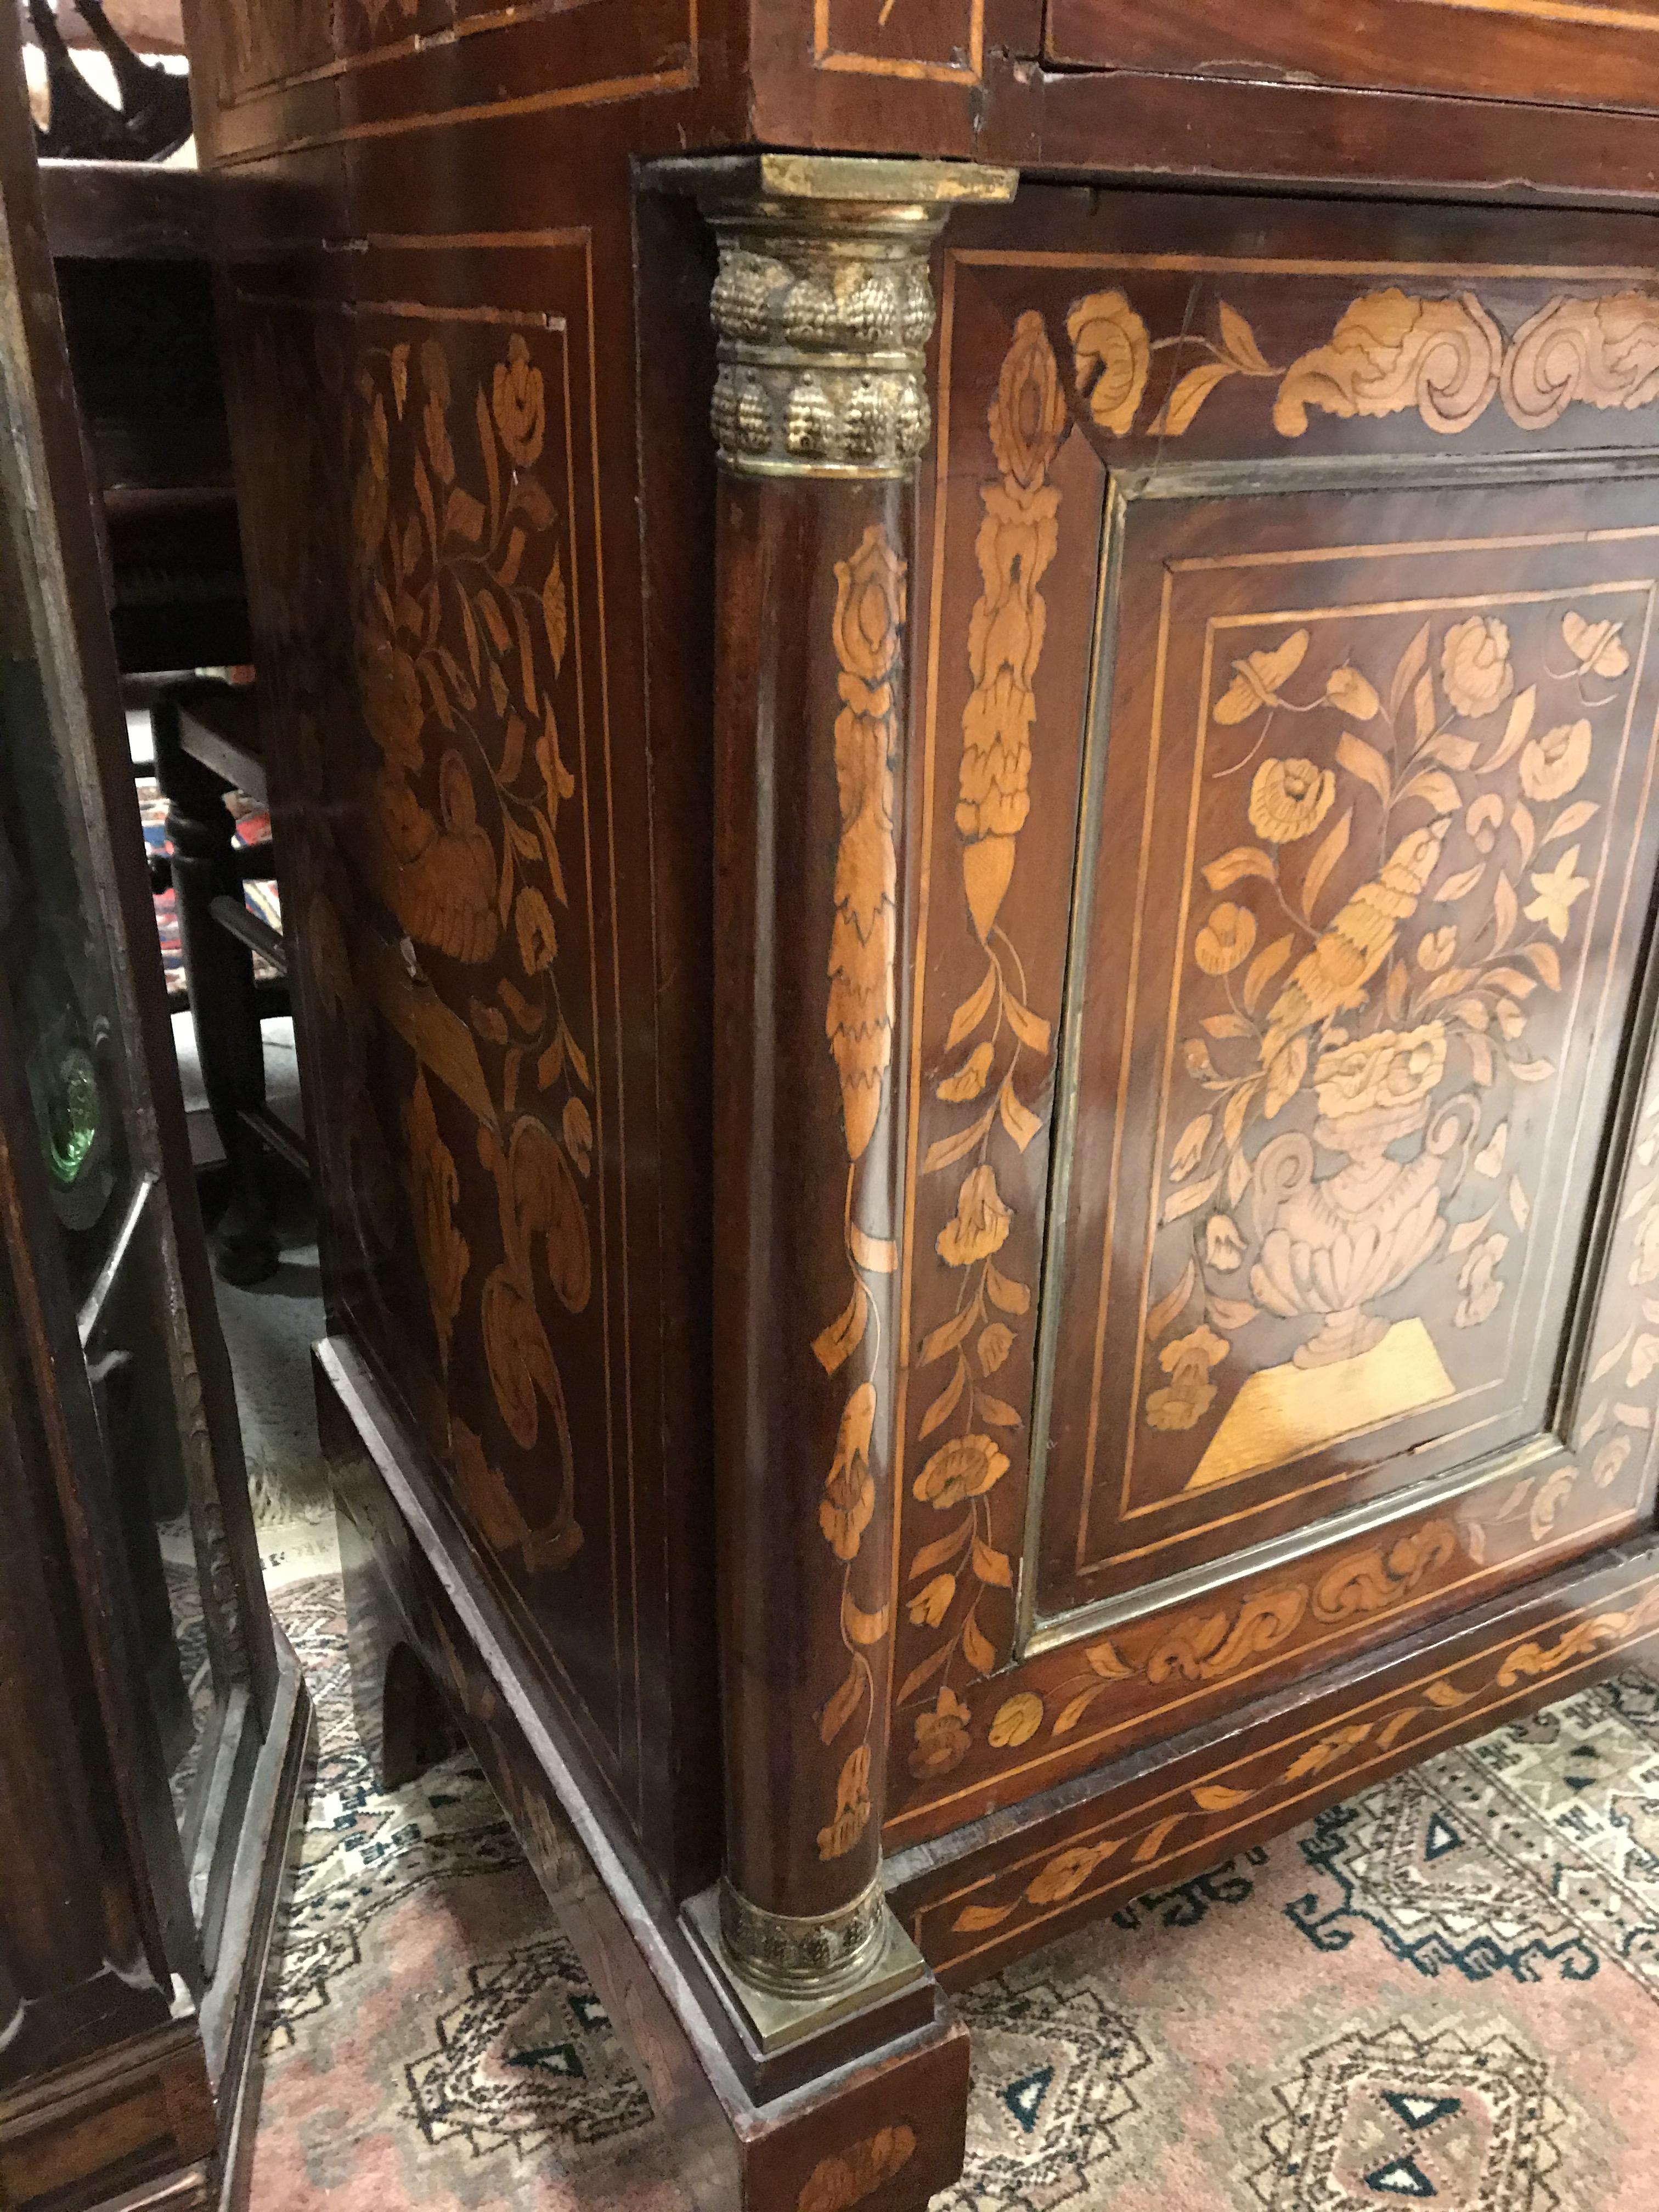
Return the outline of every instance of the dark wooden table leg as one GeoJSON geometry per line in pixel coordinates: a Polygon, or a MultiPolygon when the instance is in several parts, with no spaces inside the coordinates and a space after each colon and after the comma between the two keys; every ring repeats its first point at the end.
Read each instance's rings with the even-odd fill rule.
{"type": "Polygon", "coordinates": [[[215,1237],[216,1270],[226,1281],[246,1285],[270,1275],[278,1266],[278,1249],[265,1198],[262,1145],[241,1118],[245,1109],[264,1106],[265,1091],[262,1042],[251,951],[214,921],[210,909],[216,896],[242,899],[242,881],[234,848],[234,821],[225,802],[226,783],[182,749],[177,699],[164,695],[152,708],[157,778],[168,801],[167,831],[173,848],[172,867],[183,957],[205,1092],[228,1164],[231,1195],[215,1237]]]}

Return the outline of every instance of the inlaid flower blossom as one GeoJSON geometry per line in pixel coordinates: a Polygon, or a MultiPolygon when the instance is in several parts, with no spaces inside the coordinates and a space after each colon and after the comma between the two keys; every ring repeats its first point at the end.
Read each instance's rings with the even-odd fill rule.
{"type": "Polygon", "coordinates": [[[1574,903],[1590,885],[1590,878],[1577,874],[1581,848],[1574,843],[1551,870],[1534,872],[1529,878],[1537,896],[1522,909],[1528,918],[1542,921],[1559,942],[1565,939],[1574,903]]]}
{"type": "Polygon", "coordinates": [[[1442,648],[1441,671],[1447,697],[1458,714],[1475,720],[1491,714],[1512,693],[1515,679],[1510,659],[1510,640],[1506,624],[1494,617],[1475,615],[1448,629],[1442,648]]]}
{"type": "Polygon", "coordinates": [[[905,566],[882,529],[866,529],[858,548],[846,562],[836,563],[837,596],[832,623],[832,641],[842,667],[872,687],[882,684],[890,673],[898,655],[906,611],[905,566]]]}
{"type": "Polygon", "coordinates": [[[926,1463],[913,1486],[917,1498],[942,1510],[989,1491],[1008,1468],[1009,1458],[988,1435],[971,1431],[945,1443],[926,1463]]]}
{"type": "Polygon", "coordinates": [[[392,764],[412,773],[422,766],[423,757],[422,737],[425,711],[417,672],[409,656],[381,638],[366,639],[361,652],[360,672],[365,717],[372,737],[392,764]]]}
{"type": "Polygon", "coordinates": [[[867,1463],[877,1403],[874,1388],[867,1380],[851,1393],[841,1419],[836,1448],[819,1508],[820,1528],[838,1558],[847,1562],[857,1555],[862,1533],[872,1516],[875,1487],[867,1463]]]}
{"type": "Polygon", "coordinates": [[[821,1860],[827,1861],[849,1852],[860,1838],[872,1814],[869,1789],[870,1750],[867,1742],[858,1746],[847,1758],[838,1779],[836,1810],[830,1824],[819,1832],[817,1838],[821,1860]]]}
{"type": "Polygon", "coordinates": [[[1504,823],[1506,810],[1503,799],[1492,793],[1486,793],[1476,799],[1467,807],[1464,824],[1467,833],[1480,854],[1486,854],[1493,851],[1498,834],[1504,823]]]}
{"type": "Polygon", "coordinates": [[[1522,750],[1519,765],[1522,785],[1527,797],[1537,801],[1550,801],[1565,795],[1577,785],[1589,764],[1592,746],[1591,724],[1582,718],[1572,724],[1556,726],[1528,742],[1522,750]]]}
{"type": "Polygon", "coordinates": [[[1437,1086],[1445,1069],[1447,1037],[1442,1023],[1433,1022],[1404,1034],[1387,1030],[1322,1053],[1315,1068],[1315,1079],[1320,1113],[1331,1121],[1344,1120],[1374,1109],[1413,1107],[1437,1086]]]}
{"type": "Polygon", "coordinates": [[[948,1686],[942,1687],[933,1710],[918,1714],[914,1726],[915,1744],[908,1762],[912,1776],[918,1779],[932,1778],[952,1771],[968,1753],[969,1711],[948,1686]]]}
{"type": "Polygon", "coordinates": [[[1325,818],[1334,799],[1334,775],[1305,758],[1274,758],[1262,762],[1253,780],[1249,801],[1249,819],[1256,834],[1268,843],[1291,843],[1311,835],[1325,818]]]}
{"type": "Polygon", "coordinates": [[[933,1577],[910,1601],[908,1608],[909,1619],[915,1626],[936,1626],[948,1611],[955,1594],[957,1581],[956,1574],[946,1572],[933,1577]]]}
{"type": "Polygon", "coordinates": [[[495,367],[492,391],[492,412],[504,446],[514,461],[522,467],[532,466],[540,455],[545,430],[545,400],[542,371],[532,363],[526,340],[516,331],[509,341],[507,361],[495,367]]]}
{"type": "Polygon", "coordinates": [[[1072,307],[1066,325],[1073,345],[1077,385],[1097,425],[1115,435],[1126,435],[1131,428],[1146,388],[1152,355],[1147,326],[1121,289],[1114,289],[1088,296],[1072,307]]]}
{"type": "Polygon", "coordinates": [[[935,1247],[948,1266],[961,1267],[971,1266],[999,1251],[1008,1235],[1012,1215],[998,1192],[994,1169],[982,1162],[965,1177],[958,1191],[957,1213],[939,1234],[935,1247]]]}
{"type": "Polygon", "coordinates": [[[1245,1255],[1246,1245],[1237,1224],[1229,1214],[1213,1214],[1206,1225],[1205,1236],[1206,1257],[1211,1266],[1220,1273],[1231,1273],[1240,1267],[1245,1255]]]}
{"type": "Polygon", "coordinates": [[[1145,1408],[1151,1426],[1165,1431],[1190,1429],[1214,1401],[1217,1389],[1208,1379],[1211,1368],[1228,1354],[1229,1342],[1202,1323],[1198,1328],[1164,1346],[1159,1363],[1170,1377],[1170,1384],[1149,1394],[1145,1408]]]}
{"type": "Polygon", "coordinates": [[[1256,939],[1256,921],[1249,910],[1230,902],[1217,905],[1198,933],[1194,945],[1194,956],[1200,967],[1209,975],[1222,975],[1238,967],[1249,956],[1256,939]]]}
{"type": "Polygon", "coordinates": [[[998,467],[1027,494],[1041,487],[1066,424],[1066,404],[1056,361],[1041,313],[1029,309],[1021,314],[1000,372],[997,397],[989,411],[989,431],[998,467]]]}
{"type": "Polygon", "coordinates": [[[1327,678],[1326,696],[1340,712],[1358,721],[1368,721],[1377,716],[1382,703],[1373,684],[1352,665],[1345,664],[1334,670],[1327,678]]]}

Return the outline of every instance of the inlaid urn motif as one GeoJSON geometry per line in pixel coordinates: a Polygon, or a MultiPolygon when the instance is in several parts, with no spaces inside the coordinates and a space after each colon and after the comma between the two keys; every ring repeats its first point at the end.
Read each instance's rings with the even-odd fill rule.
{"type": "Polygon", "coordinates": [[[1312,1135],[1290,1133],[1265,1145],[1255,1164],[1254,1204],[1266,1234],[1249,1281],[1259,1304],[1279,1316],[1322,1316],[1322,1326],[1291,1355],[1297,1366],[1309,1369],[1359,1356],[1381,1341],[1390,1324],[1367,1306],[1399,1285],[1431,1254],[1445,1235],[1441,1176],[1460,1136],[1475,1126],[1468,1099],[1441,1115],[1429,1131],[1434,1091],[1447,1071],[1444,1024],[1437,1020],[1405,1033],[1391,1030],[1328,1046],[1316,1064],[1314,1079],[1319,1111],[1312,1135]],[[1346,1156],[1346,1164],[1323,1176],[1316,1174],[1318,1146],[1346,1156]],[[1406,1158],[1393,1149],[1408,1138],[1420,1140],[1406,1158]]]}

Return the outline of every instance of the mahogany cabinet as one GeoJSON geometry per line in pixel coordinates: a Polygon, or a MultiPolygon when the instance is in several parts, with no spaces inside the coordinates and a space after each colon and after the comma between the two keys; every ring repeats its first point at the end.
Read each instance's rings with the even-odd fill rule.
{"type": "Polygon", "coordinates": [[[967,2054],[942,1991],[1391,1770],[1561,1692],[1659,1634],[1659,1068],[1655,1068],[1659,541],[1659,52],[1646,12],[1376,0],[1361,10],[1105,0],[672,0],[493,11],[453,0],[240,0],[195,15],[198,138],[209,162],[293,196],[222,288],[233,424],[325,1235],[319,1406],[339,1490],[364,1723],[402,1773],[466,1728],[712,2204],[921,2206],[960,2159],[967,2054]]]}

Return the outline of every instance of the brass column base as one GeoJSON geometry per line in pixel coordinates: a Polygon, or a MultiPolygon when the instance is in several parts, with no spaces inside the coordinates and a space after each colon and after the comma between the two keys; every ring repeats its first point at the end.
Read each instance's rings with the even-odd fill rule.
{"type": "MultiPolygon", "coordinates": [[[[744,1918],[759,1911],[723,1882],[690,1898],[682,1908],[682,1921],[712,1970],[717,1989],[749,2039],[763,2056],[774,2054],[929,1977],[925,1960],[887,1906],[878,1888],[858,1904],[864,1908],[861,1924],[868,1932],[842,1963],[820,1972],[816,1979],[804,1968],[793,1974],[772,1971],[735,1954],[727,1939],[733,1901],[744,1918]]],[[[766,1920],[780,1922],[797,1949],[820,1923],[766,1915],[766,1920]]]]}

